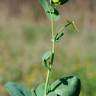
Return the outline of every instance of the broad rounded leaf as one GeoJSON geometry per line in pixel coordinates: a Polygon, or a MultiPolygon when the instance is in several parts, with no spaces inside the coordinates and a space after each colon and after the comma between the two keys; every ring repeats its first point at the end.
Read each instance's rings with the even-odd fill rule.
{"type": "MultiPolygon", "coordinates": [[[[48,84],[47,92],[47,96],[79,96],[81,84],[80,81],[80,79],[74,76],[67,76],[69,77],[65,77],[58,80],[51,84],[50,87],[48,84]]],[[[36,96],[43,96],[44,94],[44,84],[41,84],[36,88],[35,93],[36,91],[36,96]]]]}
{"type": "Polygon", "coordinates": [[[8,82],[5,86],[5,88],[9,93],[11,96],[32,96],[32,91],[24,85],[22,84],[15,83],[11,82],[8,82]]]}
{"type": "Polygon", "coordinates": [[[54,82],[51,86],[51,92],[53,92],[57,95],[56,96],[58,95],[59,96],[79,96],[81,84],[80,83],[80,79],[77,79],[79,78],[72,76],[68,76],[70,77],[65,77],[58,80],[54,82]]]}

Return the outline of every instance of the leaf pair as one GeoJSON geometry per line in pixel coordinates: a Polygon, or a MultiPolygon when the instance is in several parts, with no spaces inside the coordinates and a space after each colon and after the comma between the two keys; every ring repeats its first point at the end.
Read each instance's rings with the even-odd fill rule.
{"type": "MultiPolygon", "coordinates": [[[[48,88],[47,95],[48,96],[79,96],[81,83],[80,84],[80,79],[76,78],[78,77],[72,76],[67,76],[69,77],[64,77],[54,82],[49,86],[48,86],[47,90],[48,88]]],[[[8,92],[9,92],[10,96],[43,96],[44,94],[44,84],[40,84],[36,89],[35,91],[32,91],[24,85],[22,84],[14,83],[10,82],[6,84],[5,87],[8,92]]]]}

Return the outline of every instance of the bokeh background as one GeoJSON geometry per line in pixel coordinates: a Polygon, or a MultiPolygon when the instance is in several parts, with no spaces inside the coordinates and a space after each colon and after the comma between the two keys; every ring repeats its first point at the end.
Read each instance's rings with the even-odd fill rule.
{"type": "MultiPolygon", "coordinates": [[[[39,83],[44,82],[46,74],[46,70],[45,69],[42,65],[41,59],[42,55],[45,51],[49,50],[51,45],[50,23],[46,17],[43,10],[40,5],[38,1],[39,0],[0,0],[0,96],[9,96],[7,92],[4,89],[4,85],[6,82],[11,81],[22,82],[31,87],[36,87],[39,83]]],[[[52,82],[57,79],[63,76],[74,75],[78,76],[81,80],[82,84],[82,87],[80,96],[96,96],[96,0],[69,0],[69,2],[63,6],[62,6],[58,9],[60,10],[61,18],[58,22],[55,23],[55,31],[57,32],[60,27],[64,25],[66,19],[73,20],[74,20],[78,27],[79,31],[80,32],[72,32],[70,31],[65,33],[64,37],[62,38],[61,42],[57,43],[55,47],[56,47],[56,52],[55,63],[52,74],[51,75],[50,82],[52,82]]]]}

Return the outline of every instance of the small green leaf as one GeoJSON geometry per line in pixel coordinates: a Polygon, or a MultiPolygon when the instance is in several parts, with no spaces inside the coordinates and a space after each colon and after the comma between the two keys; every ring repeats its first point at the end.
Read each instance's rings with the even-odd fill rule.
{"type": "Polygon", "coordinates": [[[58,10],[53,6],[50,4],[49,4],[47,0],[39,0],[41,5],[42,5],[43,8],[45,12],[49,19],[58,20],[60,17],[58,10]]]}
{"type": "Polygon", "coordinates": [[[47,68],[51,70],[51,65],[53,64],[54,58],[54,53],[53,53],[50,51],[46,52],[42,57],[42,59],[43,65],[47,68]]]}
{"type": "Polygon", "coordinates": [[[59,41],[64,35],[64,32],[60,32],[58,33],[57,33],[55,37],[55,41],[59,41]]]}
{"type": "Polygon", "coordinates": [[[64,30],[65,32],[64,28],[66,26],[64,26],[62,27],[61,27],[59,31],[54,37],[54,41],[59,41],[64,35],[64,30]]]}
{"type": "Polygon", "coordinates": [[[10,82],[5,85],[5,89],[8,91],[11,96],[32,96],[31,90],[22,84],[15,83],[11,82],[10,82]]]}
{"type": "Polygon", "coordinates": [[[50,58],[51,60],[52,53],[53,52],[49,51],[47,52],[42,56],[42,60],[43,64],[46,68],[50,69],[50,62],[51,64],[50,58]]]}
{"type": "Polygon", "coordinates": [[[48,60],[51,56],[52,52],[51,51],[47,51],[42,57],[43,62],[44,60],[48,60]]]}

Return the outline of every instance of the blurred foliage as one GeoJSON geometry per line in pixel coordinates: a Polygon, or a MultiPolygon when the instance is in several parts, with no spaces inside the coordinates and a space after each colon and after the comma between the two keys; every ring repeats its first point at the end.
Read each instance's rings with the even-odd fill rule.
{"type": "MultiPolygon", "coordinates": [[[[44,81],[45,73],[45,68],[44,70],[41,64],[41,56],[44,51],[43,50],[49,49],[49,48],[48,44],[52,43],[47,39],[49,38],[50,40],[50,36],[48,36],[49,32],[50,32],[50,28],[46,26],[46,24],[36,24],[25,23],[27,24],[22,24],[17,26],[12,24],[5,26],[5,25],[0,27],[0,83],[2,87],[0,87],[1,88],[3,88],[3,84],[8,81],[15,81],[24,82],[31,87],[32,86],[37,86],[40,82],[44,81]],[[20,26],[22,27],[17,27],[20,26]]],[[[55,76],[53,72],[51,75],[51,79],[52,78],[50,82],[52,82],[60,77],[69,75],[73,75],[73,74],[79,77],[80,77],[82,84],[82,88],[81,95],[79,96],[95,96],[96,94],[95,89],[96,91],[96,83],[95,85],[96,77],[96,73],[95,66],[96,58],[95,43],[96,38],[94,37],[96,36],[95,33],[88,35],[90,34],[86,34],[84,40],[84,42],[82,42],[82,38],[83,32],[75,33],[77,34],[73,35],[70,32],[65,34],[64,38],[61,43],[58,44],[61,46],[57,47],[56,45],[57,54],[55,60],[56,58],[56,66],[52,69],[54,69],[56,75],[55,76]],[[90,45],[91,43],[91,47],[90,45]]],[[[5,93],[5,91],[1,89],[1,91],[0,93],[5,93]]]]}

